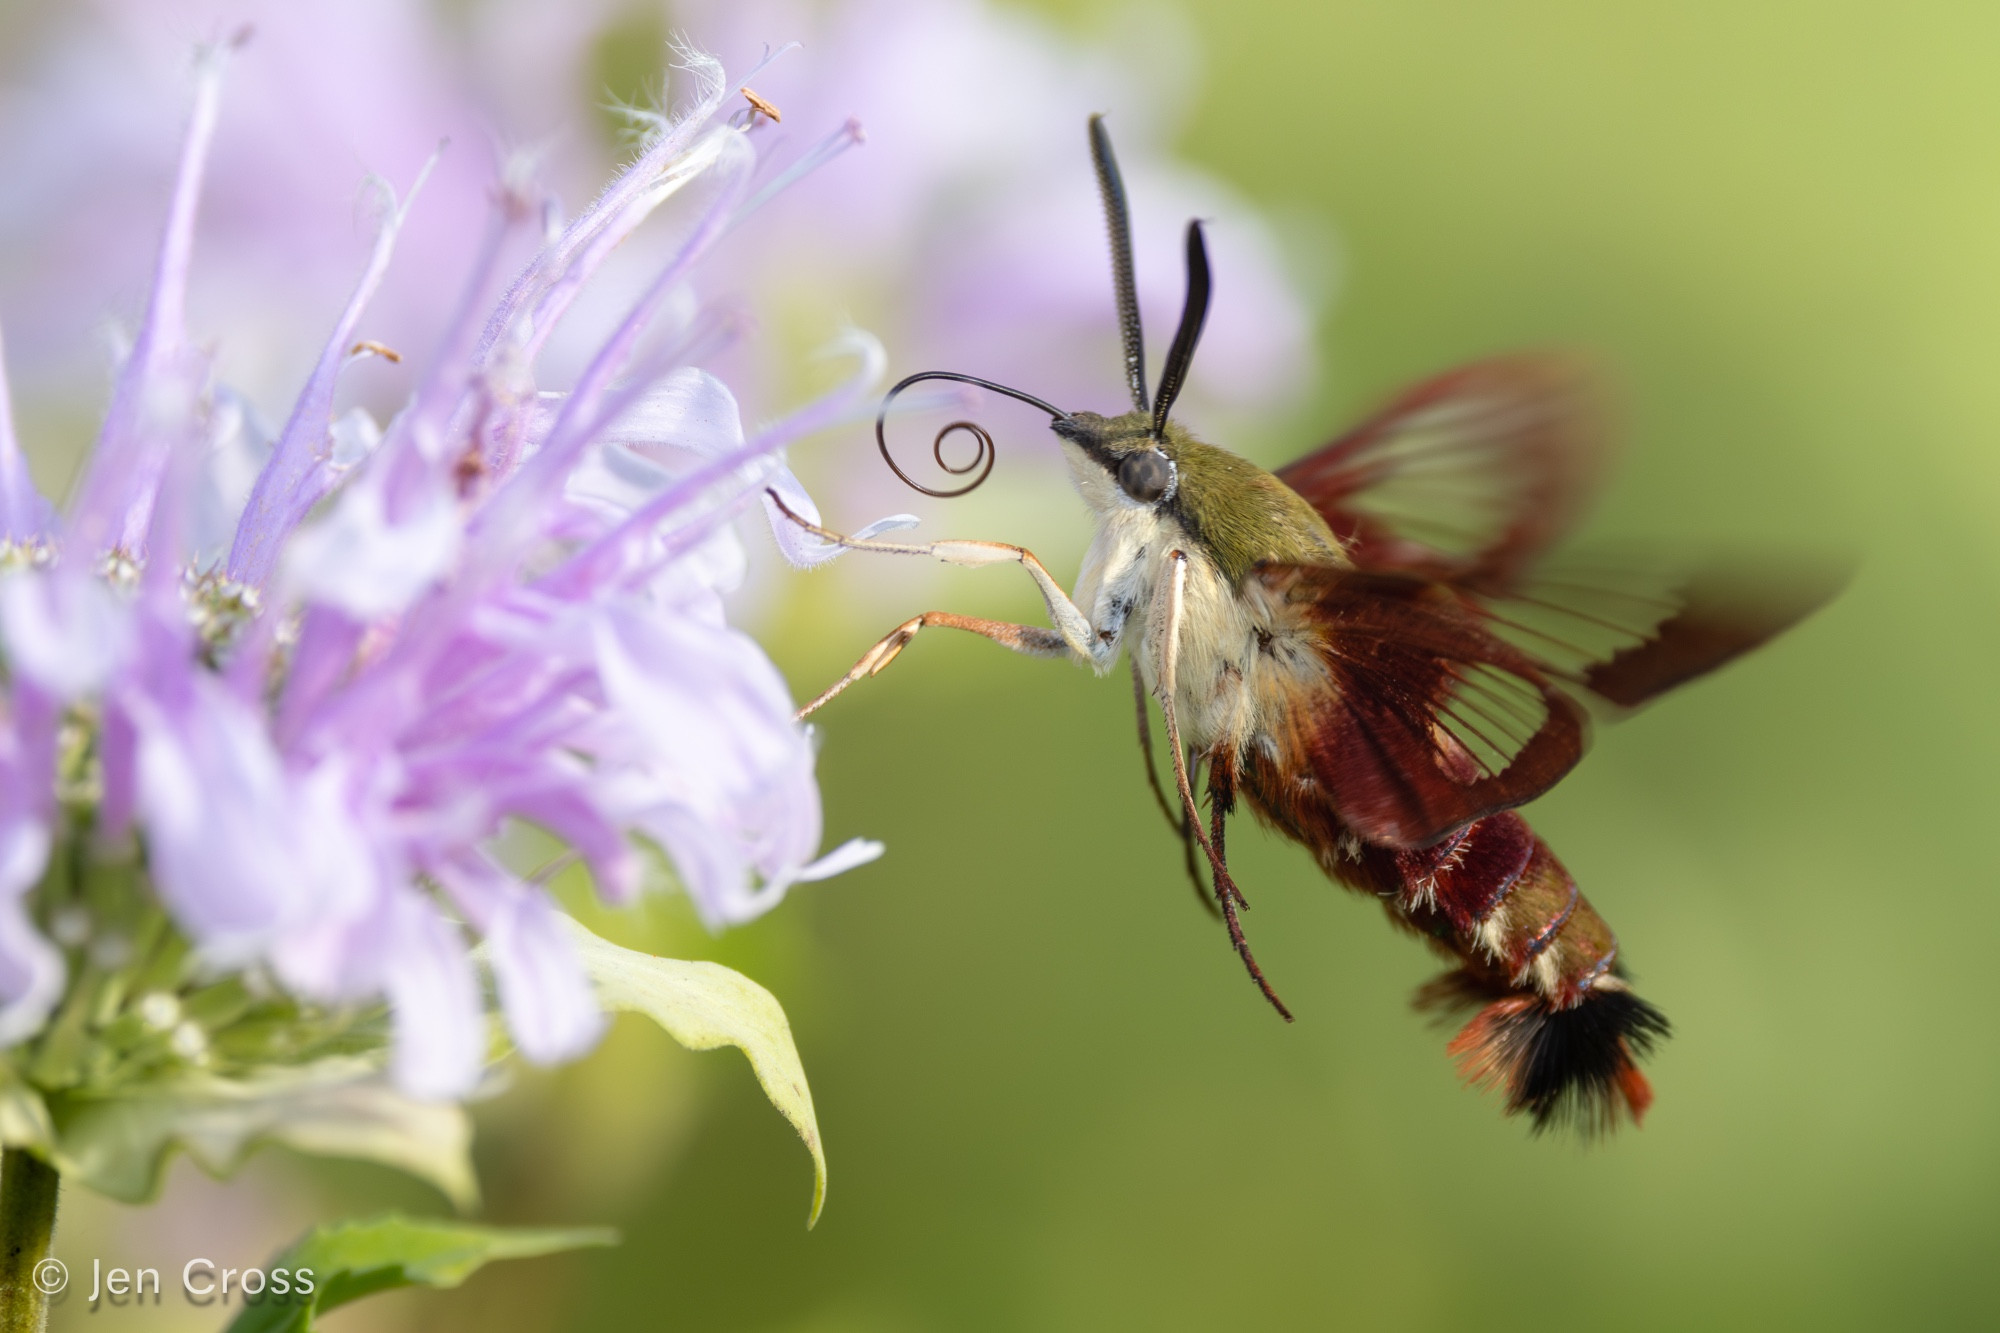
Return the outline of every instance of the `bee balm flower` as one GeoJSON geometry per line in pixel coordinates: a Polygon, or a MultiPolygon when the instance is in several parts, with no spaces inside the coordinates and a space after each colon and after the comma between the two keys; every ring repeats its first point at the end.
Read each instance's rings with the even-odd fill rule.
{"type": "MultiPolygon", "coordinates": [[[[824,855],[812,746],[780,676],[755,643],[725,623],[720,602],[741,565],[731,521],[775,490],[794,511],[815,512],[781,458],[786,444],[849,413],[882,369],[879,349],[853,334],[858,370],[844,387],[769,427],[746,433],[728,388],[694,364],[733,335],[729,320],[688,299],[687,276],[744,213],[758,159],[746,118],[721,115],[737,87],[712,60],[687,57],[699,93],[570,224],[547,233],[542,202],[523,181],[503,180],[465,292],[403,409],[385,428],[333,406],[342,366],[376,349],[359,336],[411,200],[387,208],[370,260],[281,432],[267,443],[219,385],[182,319],[200,185],[219,102],[222,54],[205,57],[148,305],[70,510],[58,518],[31,486],[0,395],[0,658],[0,1046],[36,1038],[89,977],[132,971],[134,1004],[164,1009],[157,984],[175,949],[193,949],[193,968],[331,1007],[387,1000],[398,1084],[421,1097],[458,1096],[477,1080],[488,1044],[473,944],[480,944],[509,1033],[529,1059],[559,1061],[589,1047],[603,1021],[571,936],[541,885],[505,862],[499,839],[515,823],[547,830],[587,863],[606,901],[628,902],[641,887],[644,843],[663,851],[703,919],[715,927],[757,916],[797,883],[829,876],[879,855],[879,844],[852,841],[824,855]],[[671,256],[565,393],[536,384],[536,354],[612,248],[657,210],[676,228],[671,256]],[[235,503],[224,473],[247,457],[257,465],[247,496],[235,503]],[[510,255],[549,235],[506,284],[510,255]]],[[[835,556],[788,524],[773,529],[787,556],[804,565],[835,556]]],[[[230,1044],[185,1039],[165,1049],[189,1062],[227,1061],[230,1044]]],[[[135,1035],[158,1027],[135,1008],[135,1035]]]]}

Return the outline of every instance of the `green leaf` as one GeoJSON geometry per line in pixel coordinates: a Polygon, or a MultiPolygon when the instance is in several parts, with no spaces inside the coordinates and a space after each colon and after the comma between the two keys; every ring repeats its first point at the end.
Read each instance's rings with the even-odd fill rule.
{"type": "Polygon", "coordinates": [[[366,1221],[339,1223],[317,1228],[271,1262],[270,1271],[285,1269],[294,1292],[282,1297],[267,1293],[245,1308],[228,1327],[228,1333],[310,1333],[317,1316],[368,1294],[404,1286],[455,1287],[485,1264],[498,1260],[534,1257],[581,1248],[617,1244],[617,1233],[607,1229],[503,1229],[390,1215],[366,1221]],[[303,1295],[298,1292],[300,1274],[309,1274],[313,1290],[303,1295]]]}
{"type": "Polygon", "coordinates": [[[171,1151],[184,1148],[211,1175],[229,1176],[260,1143],[276,1142],[308,1154],[375,1161],[406,1172],[435,1186],[461,1211],[477,1205],[478,1191],[470,1160],[470,1123],[456,1104],[417,1102],[390,1086],[375,1058],[343,1056],[231,1078],[196,1072],[130,1085],[111,1093],[55,1094],[48,1101],[55,1128],[53,1161],[66,1178],[125,1202],[146,1202],[156,1194],[171,1151]]]}
{"type": "Polygon", "coordinates": [[[659,958],[612,944],[566,917],[585,967],[594,980],[600,1002],[608,1009],[633,1011],[649,1016],[685,1047],[700,1051],[733,1044],[744,1051],[770,1101],[795,1127],[813,1157],[816,1187],[807,1226],[815,1224],[825,1199],[827,1168],[810,1094],[788,1022],[780,1005],[768,991],[740,974],[716,964],[659,958]]]}

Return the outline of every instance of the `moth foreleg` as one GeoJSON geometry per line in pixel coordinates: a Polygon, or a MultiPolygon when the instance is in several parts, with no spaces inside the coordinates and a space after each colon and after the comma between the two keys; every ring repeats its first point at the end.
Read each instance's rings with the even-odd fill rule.
{"type": "Polygon", "coordinates": [[[948,627],[976,633],[1018,653],[1039,657],[1069,657],[1072,651],[1059,633],[1045,628],[966,616],[940,611],[930,611],[906,621],[874,645],[850,671],[795,714],[801,721],[858,680],[880,673],[925,627],[948,627]]]}
{"type": "Polygon", "coordinates": [[[1177,816],[1159,780],[1153,750],[1146,692],[1138,664],[1135,659],[1131,665],[1138,736],[1149,787],[1158,808],[1181,842],[1185,871],[1203,907],[1212,914],[1219,915],[1218,909],[1200,875],[1196,858],[1196,840],[1185,816],[1177,816]]]}
{"type": "Polygon", "coordinates": [[[1098,634],[1086,613],[1075,604],[1031,550],[1005,543],[968,540],[950,540],[927,543],[907,543],[847,537],[808,521],[787,508],[774,491],[765,492],[788,520],[821,540],[855,550],[929,558],[966,568],[1003,563],[1018,563],[1028,572],[1041,594],[1057,633],[1076,656],[1102,671],[1111,667],[1119,648],[1117,634],[1098,634]]]}
{"type": "Polygon", "coordinates": [[[1228,870],[1222,851],[1223,820],[1234,800],[1234,771],[1221,754],[1210,758],[1209,785],[1215,816],[1214,837],[1202,830],[1199,811],[1192,792],[1175,703],[1179,646],[1179,624],[1187,570],[1187,555],[1179,550],[1170,553],[1171,569],[1159,594],[1158,690],[1185,821],[1207,855],[1214,878],[1214,891],[1236,951],[1265,998],[1288,1023],[1294,1018],[1263,974],[1248,944],[1239,919],[1239,908],[1248,905],[1228,870]]]}

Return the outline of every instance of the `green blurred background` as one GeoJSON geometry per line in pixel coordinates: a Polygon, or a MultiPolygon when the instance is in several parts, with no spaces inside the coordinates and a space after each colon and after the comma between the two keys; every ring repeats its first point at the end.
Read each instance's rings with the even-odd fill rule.
{"type": "MultiPolygon", "coordinates": [[[[1837,603],[1773,647],[1616,728],[1531,816],[1617,930],[1645,993],[1677,1029],[1650,1069],[1659,1100],[1644,1129],[1594,1147],[1536,1137],[1457,1082],[1438,1033],[1406,1007],[1434,961],[1278,840],[1245,827],[1234,843],[1260,958],[1300,1017],[1288,1028],[1267,1011],[1189,890],[1138,773],[1127,685],[937,635],[823,715],[829,831],[883,837],[888,856],[717,942],[658,908],[650,934],[735,964],[773,987],[793,1018],[833,1165],[826,1217],[806,1233],[807,1161],[735,1055],[689,1056],[635,1026],[585,1066],[533,1079],[484,1111],[482,1159],[500,1220],[618,1222],[623,1248],[488,1273],[458,1293],[396,1297],[334,1318],[454,1327],[769,1330],[1702,1327],[1992,1327],[2000,1205],[2000,856],[1993,833],[2000,591],[2000,10],[1989,4],[1344,0],[1340,3],[1188,2],[1207,74],[1181,147],[1264,205],[1338,232],[1345,282],[1322,332],[1323,381],[1312,405],[1230,445],[1275,466],[1406,381],[1493,350],[1552,342],[1596,349],[1623,379],[1629,439],[1597,536],[1854,552],[1860,572],[1837,603]]],[[[889,627],[831,608],[800,578],[766,636],[803,697],[889,627]]],[[[948,607],[1034,617],[1026,580],[990,571],[951,575],[948,607]]],[[[1148,23],[1147,10],[1049,0],[1040,9],[1078,31],[1148,23]]],[[[326,1187],[356,1201],[395,1196],[388,1182],[347,1173],[326,1187]]]]}

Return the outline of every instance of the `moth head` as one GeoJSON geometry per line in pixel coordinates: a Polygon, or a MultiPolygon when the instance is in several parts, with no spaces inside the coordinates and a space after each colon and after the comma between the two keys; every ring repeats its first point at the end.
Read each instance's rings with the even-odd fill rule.
{"type": "Polygon", "coordinates": [[[974,421],[954,421],[938,432],[931,451],[939,468],[953,475],[974,474],[969,482],[951,489],[934,489],[915,480],[895,462],[883,432],[894,397],[920,381],[945,380],[974,384],[1046,411],[1064,450],[1074,484],[1094,511],[1104,515],[1135,506],[1152,508],[1171,504],[1181,488],[1176,448],[1185,436],[1168,418],[1184,382],[1205,321],[1211,293],[1211,277],[1201,224],[1191,220],[1186,231],[1187,290],[1180,322],[1161,372],[1156,394],[1148,393],[1130,242],[1130,221],[1122,180],[1101,116],[1089,121],[1092,155],[1106,216],[1127,384],[1134,409],[1114,418],[1088,412],[1065,412],[1025,392],[961,373],[935,371],[909,376],[891,389],[878,414],[876,433],[882,455],[899,477],[922,493],[944,497],[964,494],[982,484],[995,459],[992,435],[974,421]],[[960,431],[969,435],[977,450],[963,465],[946,462],[945,441],[960,431]]]}
{"type": "Polygon", "coordinates": [[[1134,411],[1112,419],[1084,411],[1053,420],[1050,428],[1062,443],[1073,481],[1092,507],[1102,512],[1130,506],[1150,507],[1171,503],[1179,489],[1179,469],[1171,451],[1171,442],[1154,435],[1150,414],[1134,411]]]}

